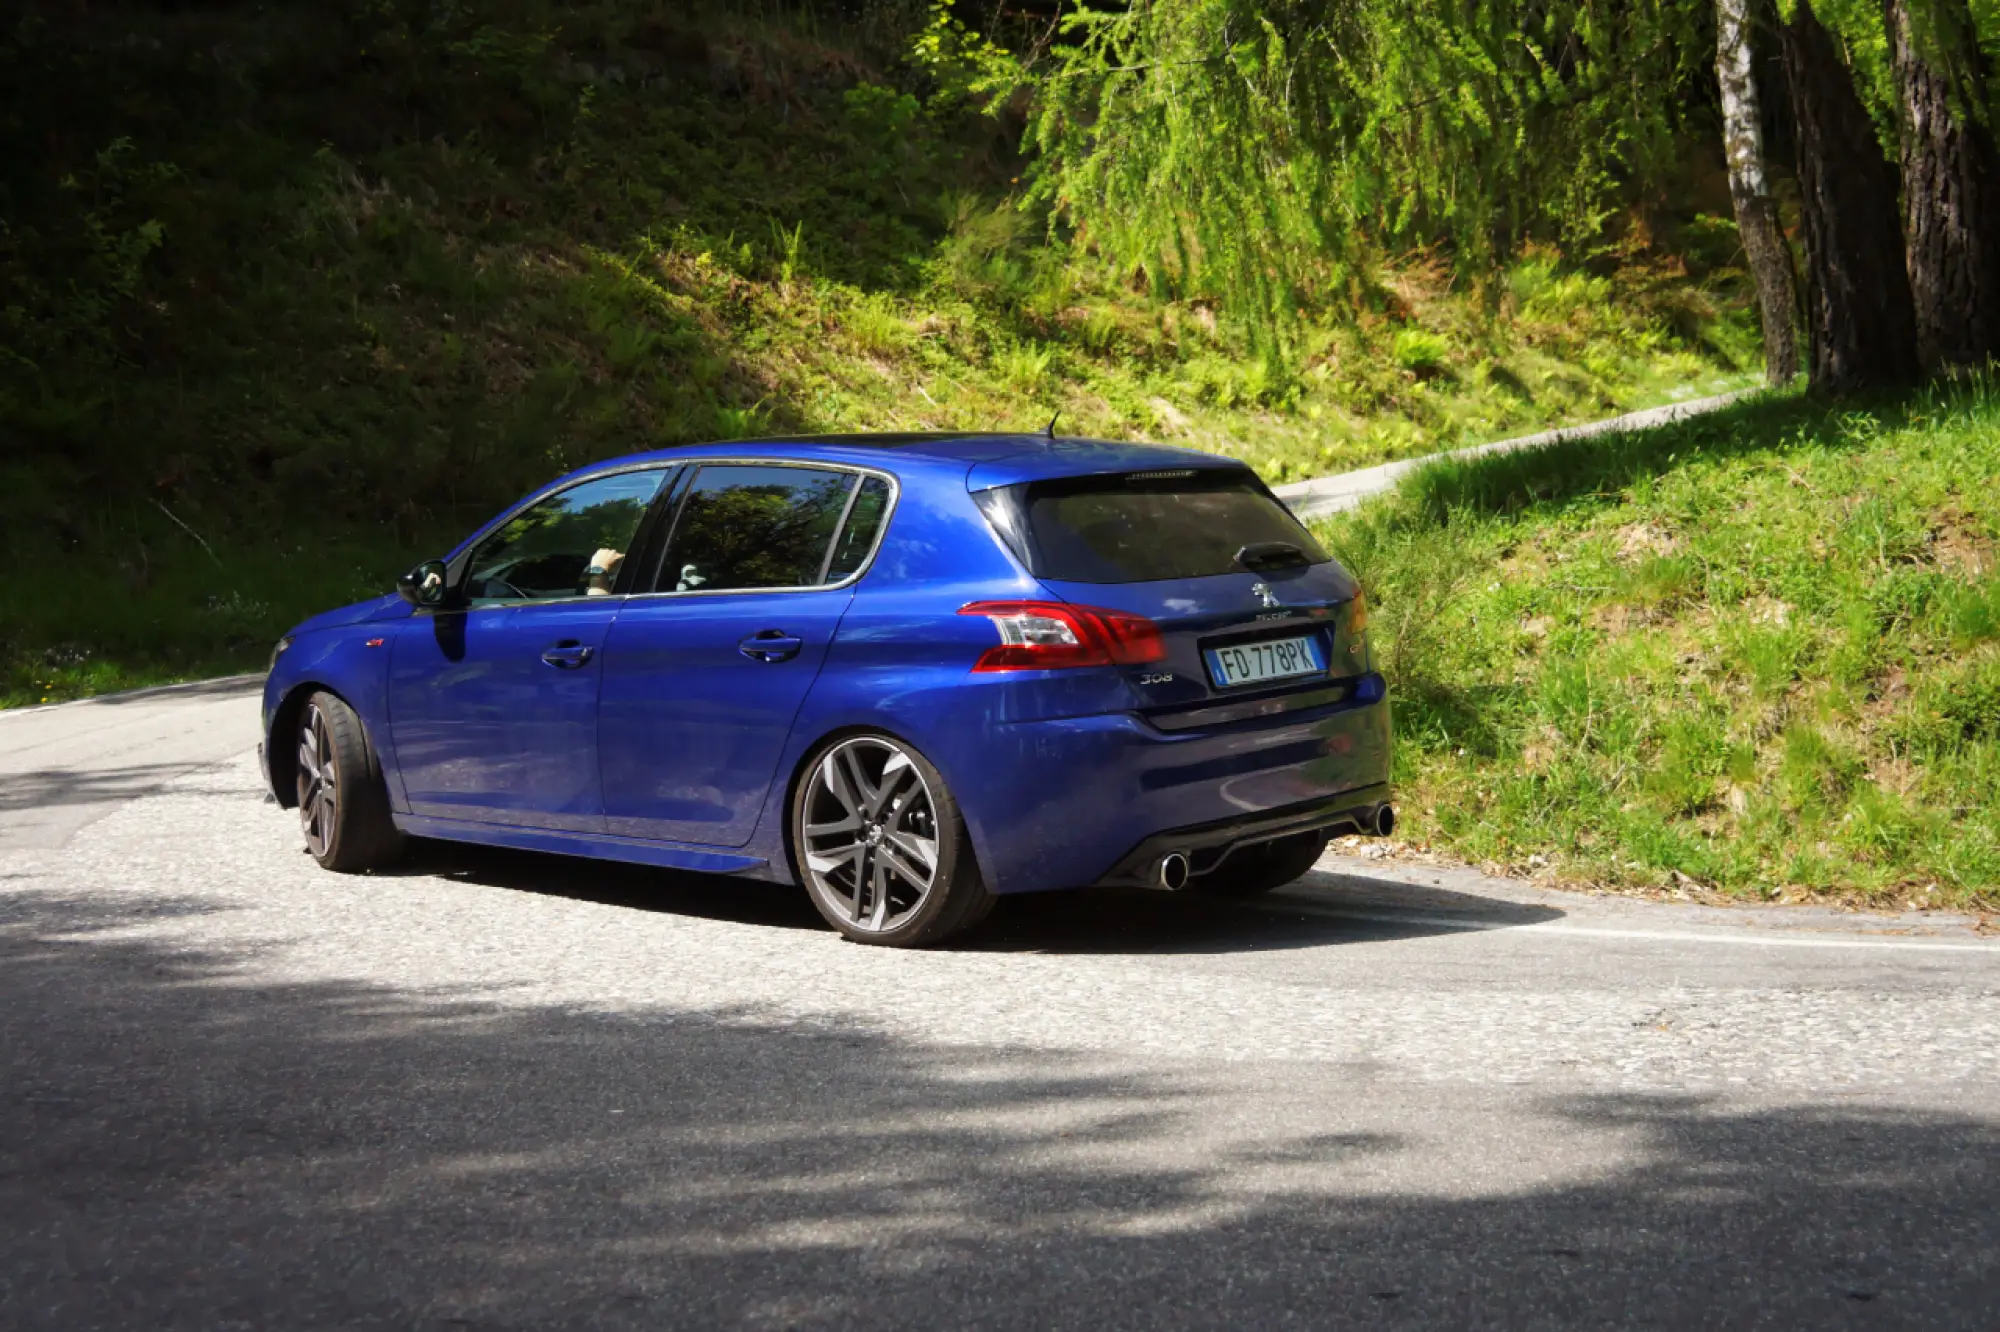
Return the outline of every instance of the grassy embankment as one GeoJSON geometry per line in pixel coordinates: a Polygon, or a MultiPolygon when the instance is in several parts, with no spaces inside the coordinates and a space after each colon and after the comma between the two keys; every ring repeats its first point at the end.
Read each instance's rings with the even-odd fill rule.
{"type": "Polygon", "coordinates": [[[1966,906],[2000,904],[2000,386],[1989,381],[1904,401],[1829,407],[1779,397],[1674,428],[1423,470],[1393,497],[1324,525],[1375,599],[1377,643],[1396,687],[1407,844],[1560,881],[1721,896],[1966,906]]]}
{"type": "Polygon", "coordinates": [[[1356,308],[1309,319],[1289,372],[1275,373],[1201,303],[1164,298],[1018,210],[1013,133],[951,106],[899,55],[908,34],[803,18],[607,3],[554,7],[512,0],[468,8],[287,6],[178,12],[54,6],[4,39],[14,140],[9,227],[0,234],[0,429],[9,439],[0,461],[0,706],[261,665],[271,639],[302,614],[373,591],[525,489],[587,460],[678,442],[796,430],[1041,426],[1060,409],[1066,431],[1175,441],[1246,457],[1276,482],[1744,384],[1755,347],[1733,273],[1637,252],[1580,273],[1535,257],[1472,285],[1428,261],[1381,262],[1355,286],[1356,308]]]}

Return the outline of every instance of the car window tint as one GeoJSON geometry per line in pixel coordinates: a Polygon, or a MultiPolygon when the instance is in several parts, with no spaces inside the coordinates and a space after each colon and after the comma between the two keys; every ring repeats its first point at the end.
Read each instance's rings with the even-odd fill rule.
{"type": "Polygon", "coordinates": [[[879,477],[868,477],[863,480],[848,515],[848,519],[835,543],[825,581],[837,582],[850,576],[859,569],[874,547],[886,513],[890,492],[888,482],[879,477]]]}
{"type": "Polygon", "coordinates": [[[575,597],[608,591],[647,511],[666,474],[663,468],[614,474],[580,483],[543,500],[515,515],[478,545],[469,563],[464,593],[475,604],[575,597]]]}
{"type": "Polygon", "coordinates": [[[721,465],[701,468],[684,499],[658,583],[659,591],[712,591],[807,586],[819,584],[830,546],[856,477],[851,473],[785,466],[721,465]]]}
{"type": "Polygon", "coordinates": [[[1117,475],[1033,483],[1024,488],[1025,523],[1037,576],[1067,581],[1109,584],[1199,577],[1244,571],[1235,556],[1246,546],[1277,541],[1296,547],[1309,563],[1322,563],[1330,558],[1296,518],[1246,474],[1205,470],[1196,472],[1117,475]]]}

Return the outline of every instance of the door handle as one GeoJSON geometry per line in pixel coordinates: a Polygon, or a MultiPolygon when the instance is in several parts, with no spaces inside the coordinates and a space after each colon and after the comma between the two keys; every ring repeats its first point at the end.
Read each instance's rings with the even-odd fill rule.
{"type": "Polygon", "coordinates": [[[594,655],[594,648],[580,643],[575,640],[564,640],[543,651],[540,658],[545,664],[561,669],[577,669],[587,664],[594,655]]]}
{"type": "Polygon", "coordinates": [[[762,631],[739,642],[739,651],[748,658],[767,662],[783,662],[796,657],[803,648],[803,640],[782,630],[771,629],[762,631]]]}

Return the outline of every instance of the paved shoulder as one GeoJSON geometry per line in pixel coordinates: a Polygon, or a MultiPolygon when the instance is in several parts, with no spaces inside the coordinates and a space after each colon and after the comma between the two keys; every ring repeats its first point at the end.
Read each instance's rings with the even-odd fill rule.
{"type": "Polygon", "coordinates": [[[55,706],[0,713],[0,851],[58,848],[79,830],[131,799],[159,792],[170,781],[199,767],[237,757],[256,745],[262,676],[240,676],[120,694],[55,706]]]}

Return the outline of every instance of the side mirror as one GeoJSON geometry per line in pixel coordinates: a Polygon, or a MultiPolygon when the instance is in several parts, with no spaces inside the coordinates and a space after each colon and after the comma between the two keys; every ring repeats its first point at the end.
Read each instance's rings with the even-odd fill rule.
{"type": "Polygon", "coordinates": [[[440,560],[430,560],[419,564],[397,578],[397,591],[405,600],[418,607],[435,608],[445,604],[449,596],[446,565],[440,560]]]}

